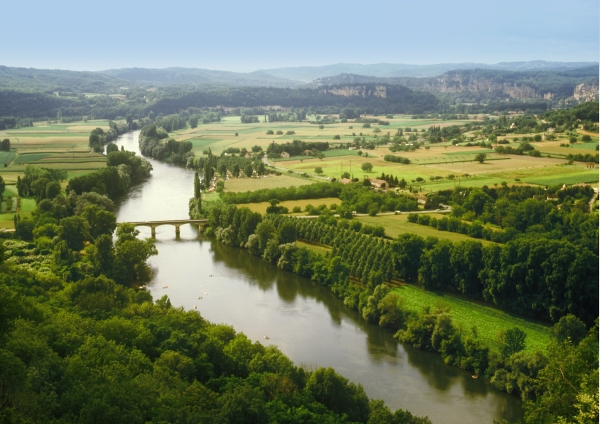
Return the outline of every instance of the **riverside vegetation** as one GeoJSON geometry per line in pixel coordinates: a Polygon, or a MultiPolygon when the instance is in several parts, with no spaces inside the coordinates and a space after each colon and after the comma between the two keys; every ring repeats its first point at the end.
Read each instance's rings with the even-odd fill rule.
{"type": "Polygon", "coordinates": [[[3,233],[0,269],[0,419],[5,423],[51,422],[92,422],[133,423],[156,422],[235,423],[303,422],[314,423],[428,423],[429,419],[415,417],[403,410],[392,412],[380,401],[369,400],[360,385],[354,385],[330,368],[307,370],[296,366],[275,347],[264,347],[226,325],[211,324],[195,313],[172,307],[166,296],[154,302],[148,292],[138,289],[150,276],[146,260],[157,253],[153,240],[140,240],[134,227],[125,223],[117,228],[113,199],[122,194],[131,183],[147,177],[151,168],[147,162],[130,152],[111,149],[105,169],[71,179],[64,193],[57,181],[64,177],[62,173],[30,166],[20,185],[21,190],[35,196],[37,208],[30,219],[17,220],[15,238],[3,233]],[[111,237],[116,227],[116,241],[111,237]]]}

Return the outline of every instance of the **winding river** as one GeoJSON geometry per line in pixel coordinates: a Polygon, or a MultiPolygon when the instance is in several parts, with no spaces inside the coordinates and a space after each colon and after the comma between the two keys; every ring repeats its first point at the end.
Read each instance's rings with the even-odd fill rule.
{"type": "MultiPolygon", "coordinates": [[[[297,364],[309,367],[331,367],[353,382],[362,384],[369,397],[384,400],[391,409],[403,408],[419,416],[427,415],[435,423],[490,423],[494,420],[515,420],[523,416],[521,403],[517,398],[496,390],[488,383],[461,370],[446,366],[438,355],[416,350],[395,341],[391,333],[363,320],[326,289],[251,256],[244,250],[227,247],[205,238],[189,225],[181,226],[181,235],[176,239],[174,226],[159,226],[156,231],[158,255],[151,258],[150,263],[156,274],[148,288],[155,299],[168,295],[173,305],[197,310],[210,322],[230,324],[253,340],[265,344],[274,344],[297,364]]],[[[132,189],[118,205],[118,222],[187,218],[188,202],[193,190],[193,172],[150,159],[154,168],[152,178],[132,189]]],[[[139,130],[119,137],[116,144],[139,154],[138,140],[139,130]]],[[[140,227],[141,237],[150,237],[150,228],[140,227]]]]}

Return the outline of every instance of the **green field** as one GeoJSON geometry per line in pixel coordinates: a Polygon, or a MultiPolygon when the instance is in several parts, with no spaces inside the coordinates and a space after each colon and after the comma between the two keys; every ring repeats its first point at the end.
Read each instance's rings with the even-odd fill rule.
{"type": "Polygon", "coordinates": [[[549,327],[523,318],[518,317],[491,307],[482,305],[468,300],[448,295],[423,290],[411,285],[404,285],[392,290],[400,295],[402,307],[414,311],[419,311],[426,307],[448,307],[454,322],[465,333],[470,333],[472,327],[476,327],[479,338],[493,350],[496,345],[496,335],[502,330],[518,327],[526,333],[526,350],[532,352],[546,349],[550,342],[550,336],[549,327]]]}
{"type": "Polygon", "coordinates": [[[269,176],[261,178],[236,178],[225,181],[225,192],[234,192],[255,191],[261,189],[283,188],[293,186],[299,186],[311,184],[315,182],[313,179],[296,176],[285,175],[278,176],[269,176]]]}
{"type": "MultiPolygon", "coordinates": [[[[337,205],[341,204],[341,200],[337,198],[322,198],[318,199],[312,199],[296,200],[282,201],[278,206],[283,206],[288,208],[291,214],[293,208],[297,206],[304,212],[306,206],[310,204],[315,207],[324,204],[328,206],[328,207],[333,204],[337,205]]],[[[238,207],[247,207],[254,212],[258,212],[262,214],[266,213],[266,209],[270,206],[270,203],[266,202],[257,203],[239,204],[238,207]]]]}
{"type": "MultiPolygon", "coordinates": [[[[397,215],[387,215],[371,217],[372,216],[360,216],[352,218],[366,224],[376,226],[383,226],[387,236],[394,238],[401,234],[408,233],[417,234],[423,237],[427,237],[431,236],[456,242],[467,240],[477,240],[486,245],[492,243],[488,241],[480,239],[475,239],[463,234],[444,231],[440,231],[432,227],[409,222],[407,213],[397,215]]],[[[442,218],[445,214],[435,213],[431,213],[430,216],[438,219],[442,218]]]]}
{"type": "Polygon", "coordinates": [[[553,186],[563,184],[571,185],[581,183],[591,183],[600,181],[598,171],[587,171],[585,172],[577,172],[561,176],[558,175],[554,176],[531,177],[522,179],[522,181],[532,184],[544,185],[545,186],[553,186]]]}

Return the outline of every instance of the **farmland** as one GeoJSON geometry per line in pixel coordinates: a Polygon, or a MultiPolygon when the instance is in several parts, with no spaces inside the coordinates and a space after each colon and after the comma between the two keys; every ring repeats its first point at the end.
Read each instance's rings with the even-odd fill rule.
{"type": "MultiPolygon", "coordinates": [[[[322,177],[339,178],[346,171],[356,178],[373,178],[385,173],[405,179],[413,190],[419,190],[425,193],[460,186],[470,187],[506,183],[523,183],[544,185],[565,183],[569,184],[598,182],[597,176],[585,168],[585,164],[578,162],[567,165],[566,155],[576,153],[594,153],[597,146],[597,136],[589,143],[576,143],[567,148],[559,145],[565,144],[566,138],[535,143],[534,148],[542,153],[541,157],[502,155],[487,147],[458,145],[454,146],[449,143],[432,144],[413,151],[393,153],[388,146],[379,146],[374,149],[360,151],[347,149],[346,144],[354,141],[355,137],[363,137],[368,141],[375,141],[384,134],[394,135],[400,129],[410,128],[412,135],[433,126],[461,125],[469,121],[464,120],[442,121],[430,119],[413,119],[409,116],[397,115],[389,120],[389,125],[374,125],[370,128],[363,128],[361,124],[340,122],[321,126],[307,122],[263,122],[241,125],[239,117],[225,117],[219,122],[202,125],[194,129],[189,128],[171,133],[172,137],[179,141],[189,140],[192,144],[194,153],[201,156],[209,147],[215,155],[229,148],[250,148],[257,145],[265,149],[271,143],[285,143],[297,139],[309,142],[328,142],[332,145],[341,147],[324,152],[321,158],[310,156],[294,156],[287,158],[270,158],[269,163],[283,172],[288,171],[313,175],[316,167],[323,168],[322,177]],[[410,164],[393,163],[382,160],[387,153],[409,158],[410,164]],[[475,157],[479,152],[488,155],[484,163],[475,162],[475,157]],[[369,173],[360,169],[365,162],[374,166],[369,173]],[[272,131],[273,135],[267,135],[267,131],[272,131]]],[[[232,181],[226,184],[225,191],[252,190],[278,184],[271,181],[251,182],[232,181]]],[[[511,146],[519,146],[509,137],[505,137],[511,142],[511,146]]]]}
{"type": "Polygon", "coordinates": [[[27,127],[0,131],[0,140],[8,138],[11,143],[11,152],[0,152],[0,161],[4,166],[0,168],[0,175],[8,185],[4,193],[4,200],[0,214],[0,228],[13,228],[13,215],[18,212],[22,218],[28,217],[35,208],[35,200],[27,198],[21,198],[17,206],[17,193],[15,185],[18,176],[23,174],[26,166],[31,165],[49,168],[56,168],[65,169],[69,178],[96,170],[106,166],[106,156],[91,151],[87,143],[91,129],[98,127],[108,130],[108,121],[103,121],[78,122],[67,124],[58,124],[36,123],[34,127],[27,127]]]}
{"type": "Polygon", "coordinates": [[[527,335],[525,349],[530,352],[538,350],[545,350],[550,341],[549,327],[510,314],[503,311],[468,300],[450,295],[423,290],[415,286],[409,285],[403,285],[393,289],[399,295],[402,308],[418,312],[427,307],[436,308],[434,307],[448,308],[454,322],[461,328],[463,333],[471,332],[472,327],[476,327],[478,337],[487,345],[494,349],[496,345],[497,334],[502,330],[517,327],[524,331],[527,335]]]}

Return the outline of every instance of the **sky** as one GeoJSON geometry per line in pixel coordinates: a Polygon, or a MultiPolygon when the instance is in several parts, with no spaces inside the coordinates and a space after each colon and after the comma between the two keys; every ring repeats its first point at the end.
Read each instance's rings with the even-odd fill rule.
{"type": "Polygon", "coordinates": [[[466,0],[342,1],[332,0],[260,1],[103,0],[89,1],[42,0],[1,0],[3,18],[0,33],[0,65],[8,66],[91,71],[127,67],[163,68],[177,66],[246,72],[261,69],[301,66],[315,66],[339,63],[382,63],[427,64],[473,62],[488,63],[537,60],[558,61],[599,61],[599,0],[593,0],[466,0]]]}

